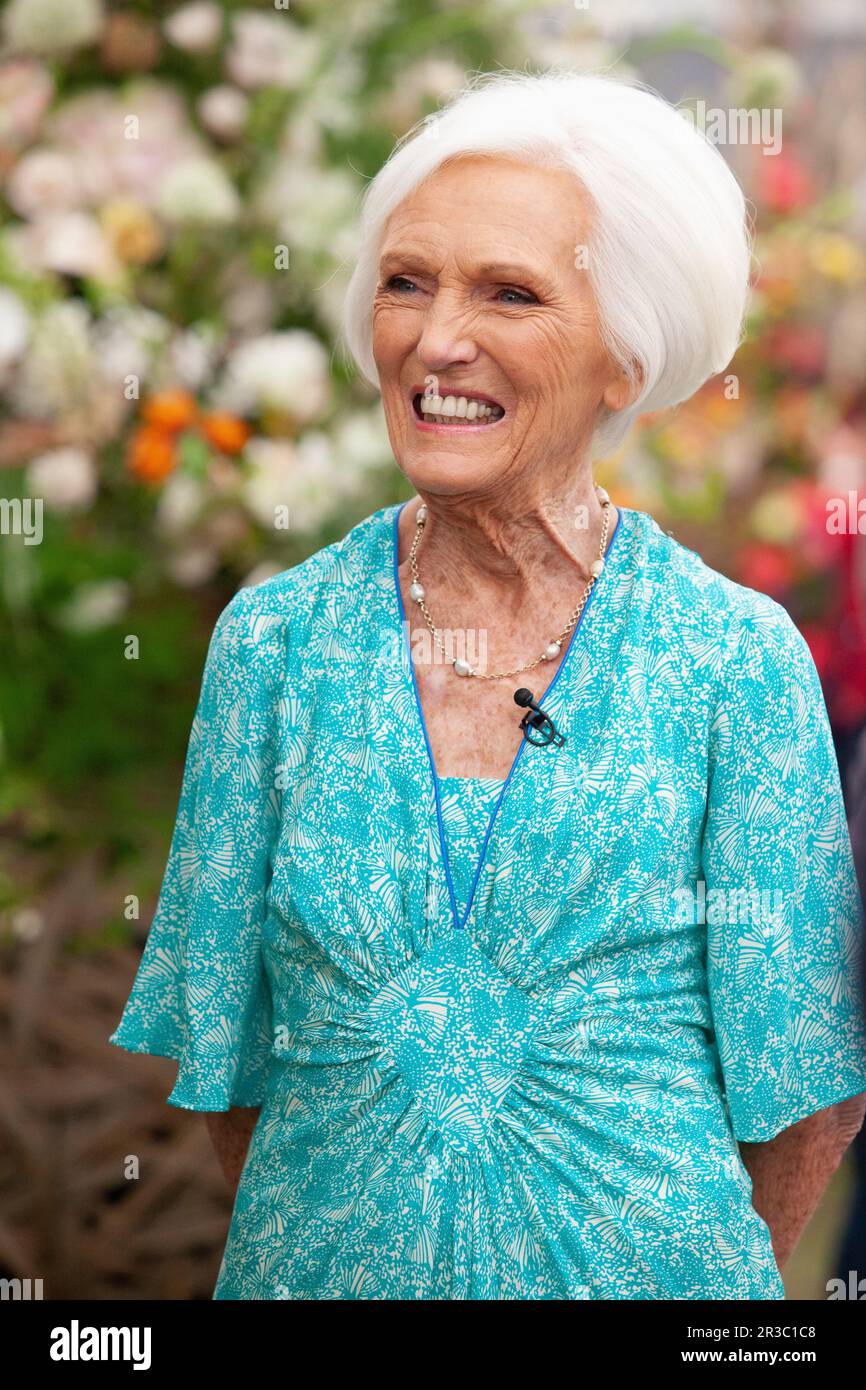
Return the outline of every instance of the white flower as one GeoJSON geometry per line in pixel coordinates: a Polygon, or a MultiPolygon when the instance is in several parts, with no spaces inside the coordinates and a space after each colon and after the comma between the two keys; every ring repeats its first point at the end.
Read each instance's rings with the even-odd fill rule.
{"type": "Polygon", "coordinates": [[[227,266],[223,277],[224,293],[222,301],[222,315],[229,329],[232,340],[248,340],[267,331],[273,323],[276,308],[272,285],[266,279],[252,276],[247,265],[235,260],[227,266]]]}
{"type": "Polygon", "coordinates": [[[177,163],[207,153],[203,139],[191,130],[182,94],[148,76],[129,80],[121,92],[102,88],[89,89],[63,103],[52,113],[48,133],[54,146],[65,150],[77,163],[85,201],[94,208],[112,200],[128,198],[137,204],[153,209],[166,173],[177,163]]]}
{"type": "Polygon", "coordinates": [[[380,105],[380,112],[395,128],[406,130],[420,118],[427,98],[437,105],[442,105],[465,85],[466,77],[465,71],[450,59],[431,57],[406,65],[399,72],[380,105]]]}
{"type": "Polygon", "coordinates": [[[270,410],[288,413],[296,422],[303,424],[320,417],[329,404],[331,387],[327,352],[318,339],[305,330],[289,330],[266,334],[240,345],[230,356],[223,381],[215,395],[217,405],[241,415],[270,410]]]}
{"type": "Polygon", "coordinates": [[[32,268],[85,277],[106,284],[116,284],[122,277],[123,272],[111,244],[99,222],[89,214],[79,211],[69,211],[64,213],[44,215],[27,227],[19,244],[21,253],[32,268]]]}
{"type": "Polygon", "coordinates": [[[19,413],[38,419],[48,419],[74,409],[91,394],[96,374],[90,337],[91,321],[88,307],[80,300],[69,299],[49,305],[34,321],[27,351],[21,363],[20,375],[14,384],[14,394],[19,413]]]}
{"type": "Polygon", "coordinates": [[[177,162],[167,170],[160,183],[157,195],[157,210],[172,222],[197,221],[212,223],[230,223],[237,217],[241,207],[239,195],[231,180],[216,161],[205,157],[191,157],[177,162]]]}
{"type": "Polygon", "coordinates": [[[101,35],[104,16],[101,0],[10,0],[3,14],[3,31],[7,44],[15,51],[50,54],[91,43],[101,35]]]}
{"type": "Polygon", "coordinates": [[[198,100],[197,107],[198,114],[205,128],[217,139],[228,142],[237,138],[243,131],[249,111],[249,100],[245,94],[237,88],[226,84],[213,87],[204,92],[198,100]]]}
{"type": "Polygon", "coordinates": [[[96,495],[98,483],[97,471],[92,456],[85,450],[74,447],[62,447],[45,452],[31,462],[27,470],[26,484],[29,495],[42,499],[49,509],[60,512],[80,510],[87,507],[96,495]]]}
{"type": "Polygon", "coordinates": [[[176,472],[168,479],[162,490],[157,509],[156,522],[158,530],[167,535],[176,535],[188,529],[199,519],[204,503],[205,497],[202,482],[188,474],[176,472]]]}
{"type": "Polygon", "coordinates": [[[170,345],[167,363],[168,375],[173,383],[196,393],[211,376],[218,349],[216,327],[210,323],[187,328],[177,333],[170,345]]]}
{"type": "Polygon", "coordinates": [[[0,382],[7,370],[24,352],[31,330],[31,316],[25,304],[15,292],[0,285],[0,382]]]}
{"type": "Polygon", "coordinates": [[[156,312],[139,305],[120,305],[109,308],[95,324],[92,336],[96,358],[102,378],[115,390],[123,390],[127,377],[135,377],[140,384],[150,378],[152,365],[160,359],[170,339],[171,327],[167,320],[156,312]]]}
{"type": "MultiPolygon", "coordinates": [[[[338,55],[329,56],[328,66],[316,73],[316,82],[308,87],[288,118],[280,149],[293,145],[295,128],[300,125],[306,128],[300,132],[300,147],[309,142],[311,126],[336,132],[349,133],[355,125],[360,94],[365,82],[365,70],[360,54],[346,51],[338,55]]],[[[317,153],[321,148],[320,140],[314,147],[317,153]]]]}
{"type": "Polygon", "coordinates": [[[186,51],[197,53],[206,52],[215,46],[221,36],[222,24],[222,11],[219,6],[206,0],[197,0],[197,2],[185,5],[170,15],[163,23],[163,28],[170,41],[176,46],[186,51]]]}
{"type": "Polygon", "coordinates": [[[110,380],[107,385],[94,346],[95,331],[87,305],[81,299],[69,299],[50,305],[34,319],[27,348],[6,386],[6,393],[17,414],[37,420],[54,420],[62,423],[64,442],[96,448],[117,438],[130,404],[110,380]]]}
{"type": "Polygon", "coordinates": [[[251,11],[242,11],[232,16],[232,43],[227,53],[226,64],[229,75],[238,85],[249,89],[271,86],[292,89],[298,87],[313,69],[318,45],[314,35],[296,24],[284,14],[263,14],[251,11]]]}
{"type": "Polygon", "coordinates": [[[268,529],[276,528],[278,519],[282,519],[276,508],[286,508],[289,531],[303,533],[316,531],[338,508],[343,497],[351,493],[357,477],[351,471],[338,466],[331,440],[323,431],[311,431],[295,446],[288,441],[256,437],[248,442],[244,453],[251,470],[242,485],[242,498],[253,515],[268,529]]]}
{"type": "Polygon", "coordinates": [[[196,587],[212,578],[219,566],[219,557],[215,551],[203,545],[196,545],[179,552],[169,558],[165,564],[169,574],[181,587],[196,587]]]}
{"type": "Polygon", "coordinates": [[[64,626],[74,631],[85,632],[103,627],[117,620],[127,610],[130,594],[128,583],[119,579],[107,579],[87,583],[80,586],[62,610],[60,616],[64,626]]]}
{"type": "Polygon", "coordinates": [[[350,252],[357,243],[356,217],[359,186],[354,176],[341,169],[320,169],[310,165],[301,170],[288,159],[277,161],[271,174],[253,196],[254,211],[260,219],[275,223],[279,239],[310,253],[326,252],[337,258],[350,252]],[[337,239],[345,229],[348,239],[338,247],[337,239]]]}
{"type": "Polygon", "coordinates": [[[338,423],[334,432],[334,447],[337,455],[348,469],[354,469],[360,472],[394,462],[383,409],[379,403],[370,409],[351,412],[338,423]]]}
{"type": "Polygon", "coordinates": [[[75,161],[65,151],[44,147],[27,151],[13,167],[6,183],[6,195],[11,206],[22,218],[29,218],[41,214],[80,207],[82,203],[82,189],[75,161]]]}
{"type": "Polygon", "coordinates": [[[255,437],[248,441],[243,454],[251,470],[243,479],[241,486],[241,497],[251,514],[266,528],[274,527],[278,507],[289,507],[292,479],[297,462],[296,450],[289,441],[255,437]]]}
{"type": "Polygon", "coordinates": [[[304,532],[317,530],[339,506],[341,497],[351,495],[358,477],[349,468],[338,467],[332,440],[322,431],[310,431],[300,440],[297,449],[298,465],[293,478],[293,491],[290,503],[290,523],[293,528],[304,532]]]}
{"type": "Polygon", "coordinates": [[[356,252],[352,251],[347,257],[344,264],[336,267],[330,274],[323,275],[320,282],[312,286],[312,294],[318,317],[334,340],[339,340],[342,333],[346,293],[351,274],[351,264],[356,258],[356,252]]]}

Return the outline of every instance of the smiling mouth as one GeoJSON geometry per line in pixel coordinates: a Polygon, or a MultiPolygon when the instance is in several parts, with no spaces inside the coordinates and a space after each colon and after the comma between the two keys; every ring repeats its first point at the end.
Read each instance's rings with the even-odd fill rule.
{"type": "Polygon", "coordinates": [[[419,392],[413,399],[413,406],[416,417],[426,423],[431,423],[458,428],[470,426],[481,426],[492,425],[504,417],[506,411],[498,404],[470,396],[427,396],[419,392]]]}

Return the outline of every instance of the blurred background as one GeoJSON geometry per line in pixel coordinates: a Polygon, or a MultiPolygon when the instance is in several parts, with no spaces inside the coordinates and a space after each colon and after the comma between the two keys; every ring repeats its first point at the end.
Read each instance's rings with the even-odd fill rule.
{"type": "MultiPolygon", "coordinates": [[[[560,66],[634,74],[694,114],[754,108],[772,117],[771,140],[719,139],[755,209],[757,267],[747,340],[728,371],[673,414],[646,418],[596,474],[618,504],[643,509],[720,571],[783,602],[808,640],[821,676],[837,745],[862,887],[866,870],[866,250],[866,10],[854,0],[778,4],[707,0],[590,0],[589,5],[408,0],[291,0],[291,5],[12,0],[0,6],[0,1132],[0,1275],[43,1278],[45,1298],[210,1298],[231,1205],[201,1118],[165,1105],[175,1064],[126,1054],[108,1044],[131,984],[164,869],[206,645],[216,615],[236,590],[300,561],[379,507],[411,495],[393,459],[376,394],[350,372],[337,344],[341,300],[356,250],[358,199],[399,136],[480,70],[560,66]],[[125,1156],[140,1156],[143,1181],[124,1179],[125,1156]],[[288,506],[289,528],[274,530],[274,506],[288,506]],[[836,498],[844,523],[827,523],[836,498]],[[44,501],[39,524],[26,499],[44,501]]],[[[866,1267],[863,1138],[849,1153],[784,1275],[790,1298],[822,1299],[829,1276],[866,1267]]]]}

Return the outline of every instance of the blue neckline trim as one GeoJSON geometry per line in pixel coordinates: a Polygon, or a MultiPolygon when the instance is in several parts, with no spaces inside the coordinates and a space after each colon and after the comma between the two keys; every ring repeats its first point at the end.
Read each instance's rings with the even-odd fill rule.
{"type": "MultiPolygon", "coordinates": [[[[471,912],[490,837],[504,796],[519,764],[527,740],[522,739],[490,815],[481,850],[470,888],[466,909],[461,919],[452,877],[446,833],[441,809],[440,780],[436,769],[420,699],[399,580],[399,518],[408,502],[396,506],[393,518],[392,537],[393,580],[405,653],[408,662],[417,713],[428,757],[434,792],[439,840],[454,925],[454,929],[464,929],[471,912]]],[[[582,611],[557,669],[538,701],[543,707],[566,666],[583,621],[608,570],[608,562],[598,578],[582,611]]],[[[610,560],[615,543],[622,528],[623,515],[631,509],[618,507],[617,521],[607,549],[606,563],[610,560]]]]}

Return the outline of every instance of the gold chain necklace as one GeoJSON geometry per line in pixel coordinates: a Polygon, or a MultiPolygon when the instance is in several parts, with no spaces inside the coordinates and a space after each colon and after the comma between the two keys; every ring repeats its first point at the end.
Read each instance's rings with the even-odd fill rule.
{"type": "Polygon", "coordinates": [[[576,624],[605,565],[604,555],[609,527],[610,499],[605,489],[595,484],[595,490],[603,510],[602,530],[598,556],[590,566],[591,578],[563,631],[548,643],[544,651],[536,659],[510,671],[481,674],[463,658],[451,659],[438,631],[433,622],[426,603],[426,591],[420,580],[417,564],[417,552],[427,520],[427,505],[422,503],[416,515],[416,532],[410,552],[409,562],[412,581],[409,591],[410,598],[417,604],[433,637],[435,643],[446,659],[450,660],[455,674],[462,677],[472,676],[480,680],[493,680],[506,678],[533,669],[542,662],[555,660],[561,653],[563,642],[576,624]]]}

